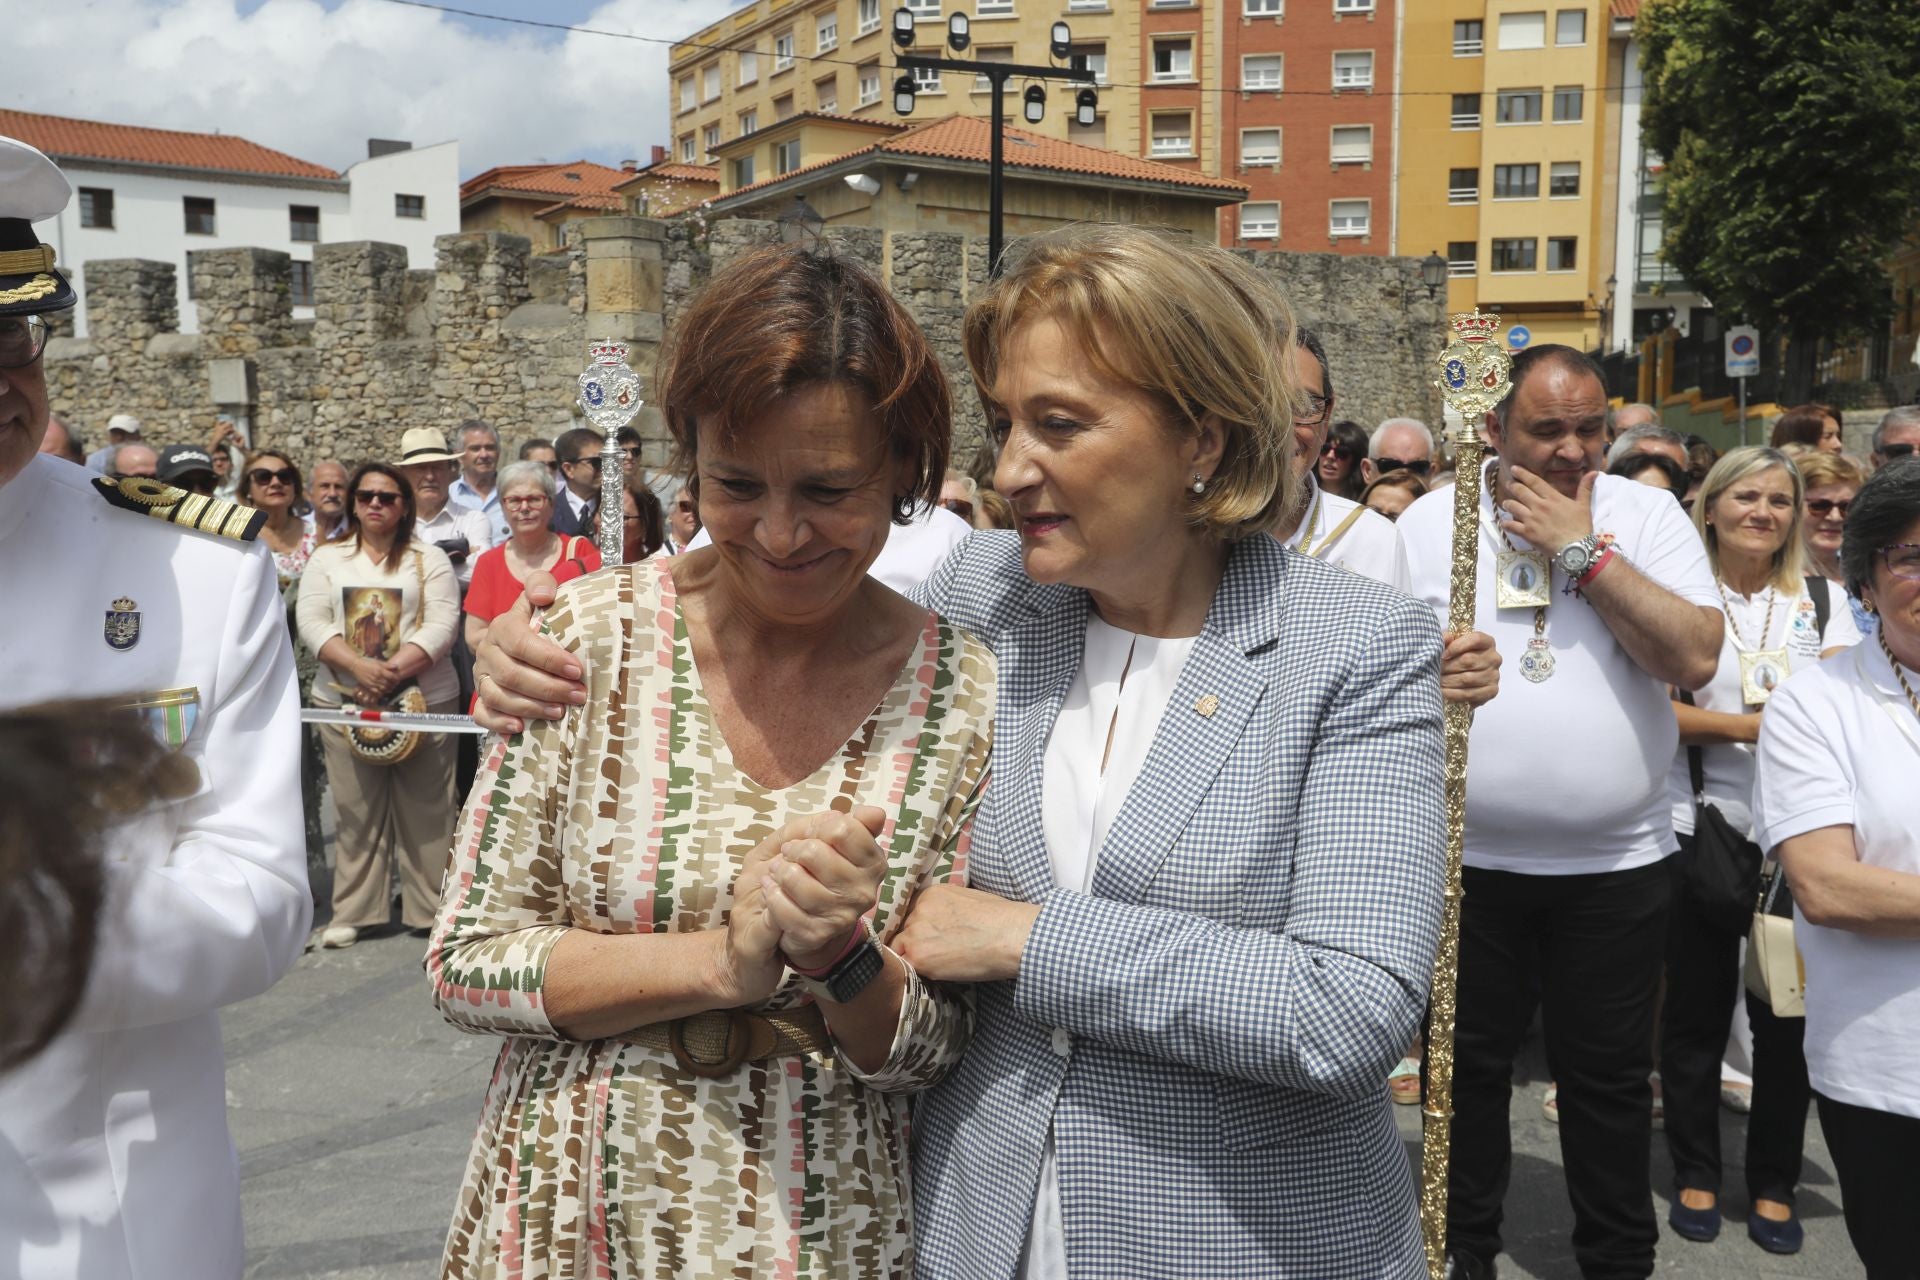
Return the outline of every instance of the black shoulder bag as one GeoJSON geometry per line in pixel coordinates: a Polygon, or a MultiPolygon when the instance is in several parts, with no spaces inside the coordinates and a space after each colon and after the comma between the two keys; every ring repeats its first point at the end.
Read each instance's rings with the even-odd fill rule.
{"type": "MultiPolygon", "coordinates": [[[[1686,886],[1699,915],[1720,932],[1743,937],[1749,932],[1758,895],[1762,852],[1757,845],[1732,828],[1719,809],[1705,798],[1702,748],[1690,745],[1687,749],[1690,781],[1694,799],[1694,851],[1685,871],[1686,886]]],[[[1678,699],[1688,705],[1695,705],[1691,691],[1681,690],[1678,699]]]]}

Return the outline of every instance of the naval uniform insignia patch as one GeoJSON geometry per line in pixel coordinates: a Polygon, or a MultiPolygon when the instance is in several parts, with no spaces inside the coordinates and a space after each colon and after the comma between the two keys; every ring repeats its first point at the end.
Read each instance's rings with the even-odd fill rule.
{"type": "Polygon", "coordinates": [[[105,614],[104,635],[107,645],[117,651],[131,650],[140,638],[141,616],[136,602],[132,598],[121,597],[114,600],[105,614]]]}

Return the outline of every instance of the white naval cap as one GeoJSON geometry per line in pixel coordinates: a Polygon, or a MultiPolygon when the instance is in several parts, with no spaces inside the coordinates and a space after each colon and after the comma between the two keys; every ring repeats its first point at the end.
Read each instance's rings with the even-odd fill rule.
{"type": "Polygon", "coordinates": [[[25,142],[0,135],[0,315],[33,314],[72,307],[76,298],[66,280],[54,268],[54,250],[40,242],[31,224],[57,217],[66,207],[73,191],[69,180],[46,155],[25,142]]]}

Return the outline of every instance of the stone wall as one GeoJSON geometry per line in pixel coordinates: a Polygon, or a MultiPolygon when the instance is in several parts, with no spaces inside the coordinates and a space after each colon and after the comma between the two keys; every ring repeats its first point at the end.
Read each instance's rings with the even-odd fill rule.
{"type": "MultiPolygon", "coordinates": [[[[247,418],[256,442],[288,451],[303,467],[323,458],[395,457],[403,430],[424,425],[448,431],[470,416],[492,421],[510,448],[528,437],[551,437],[580,421],[573,393],[588,341],[613,336],[633,343],[632,364],[651,384],[661,344],[687,302],[718,269],[779,236],[774,223],[733,218],[703,230],[687,222],[601,217],[571,224],[564,252],[534,255],[528,239],[496,231],[440,236],[432,269],[409,269],[400,247],[366,241],[320,245],[314,253],[315,319],[292,319],[290,261],[285,253],[247,248],[204,251],[190,257],[199,334],[179,334],[172,265],[138,260],[88,262],[88,338],[55,337],[46,356],[53,409],[93,447],[104,442],[105,420],[118,411],[142,417],[150,443],[206,440],[220,411],[247,418]]],[[[1280,276],[1303,322],[1319,330],[1329,353],[1338,401],[1336,413],[1368,425],[1404,413],[1438,425],[1441,405],[1427,381],[1427,364],[1444,343],[1444,304],[1429,301],[1414,259],[1249,252],[1254,266],[1280,276]]],[[[954,384],[956,418],[955,463],[984,475],[988,465],[984,419],[966,367],[960,336],[965,306],[987,286],[986,238],[943,232],[885,233],[873,228],[831,228],[834,248],[879,271],[926,332],[954,384]]],[[[651,405],[639,420],[647,465],[664,465],[670,451],[662,421],[651,405]]]]}

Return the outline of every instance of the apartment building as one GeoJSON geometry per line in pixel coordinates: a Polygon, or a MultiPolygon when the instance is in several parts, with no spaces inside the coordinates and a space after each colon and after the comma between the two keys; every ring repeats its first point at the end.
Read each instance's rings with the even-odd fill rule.
{"type": "MultiPolygon", "coordinates": [[[[1246,247],[1383,254],[1392,240],[1395,43],[1401,0],[947,0],[909,0],[916,19],[915,54],[944,54],[949,14],[966,14],[971,46],[962,57],[1044,64],[1053,23],[1065,20],[1071,29],[1070,59],[1096,72],[1100,105],[1091,126],[1074,123],[1071,87],[1050,83],[1045,117],[1037,124],[1023,120],[1018,99],[1009,104],[1009,123],[1047,137],[1106,149],[1248,186],[1247,200],[1218,214],[1221,243],[1246,247]]],[[[683,163],[711,164],[718,148],[802,112],[894,122],[895,51],[890,32],[895,3],[877,0],[756,0],[674,46],[669,63],[674,158],[683,163]]],[[[963,73],[927,74],[919,79],[916,118],[990,113],[987,81],[963,73]]],[[[775,152],[772,172],[755,174],[755,181],[785,173],[775,152]]]]}
{"type": "MultiPolygon", "coordinates": [[[[1630,21],[1616,33],[1611,4],[1589,0],[1424,0],[1408,8],[1401,37],[1402,95],[1398,180],[1400,219],[1392,251],[1419,256],[1438,251],[1449,263],[1449,310],[1498,310],[1511,336],[1517,326],[1531,344],[1559,342],[1590,351],[1599,346],[1610,300],[1605,280],[1614,273],[1621,143],[1617,109],[1619,54],[1610,44],[1627,39],[1630,21]]],[[[1635,290],[1621,289],[1623,303],[1635,290]]]]}

